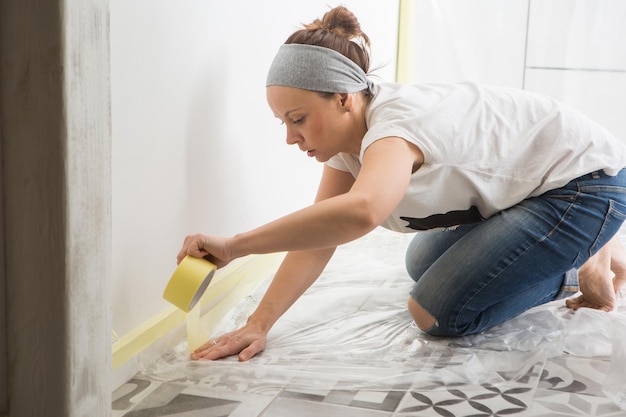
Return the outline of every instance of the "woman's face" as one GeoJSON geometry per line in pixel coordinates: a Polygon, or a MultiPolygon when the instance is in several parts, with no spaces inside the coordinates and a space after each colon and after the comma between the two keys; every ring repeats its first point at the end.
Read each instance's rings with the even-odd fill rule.
{"type": "Polygon", "coordinates": [[[351,152],[353,147],[350,143],[350,118],[345,106],[346,95],[334,94],[330,98],[322,96],[316,92],[289,87],[277,86],[269,86],[266,92],[269,105],[275,116],[286,125],[286,142],[291,145],[295,144],[310,157],[315,157],[318,162],[325,162],[333,156],[340,152],[351,152]]]}

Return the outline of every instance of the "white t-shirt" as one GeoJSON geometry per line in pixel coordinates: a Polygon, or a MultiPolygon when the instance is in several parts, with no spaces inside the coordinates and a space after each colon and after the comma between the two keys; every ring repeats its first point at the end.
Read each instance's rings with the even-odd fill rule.
{"type": "Polygon", "coordinates": [[[376,85],[374,96],[366,112],[367,133],[363,138],[360,155],[338,154],[326,162],[328,166],[358,175],[364,153],[368,146],[381,138],[397,136],[417,145],[424,154],[424,164],[413,174],[405,196],[382,226],[395,231],[410,232],[479,221],[531,197],[562,186],[577,177],[602,169],[609,175],[614,175],[626,165],[626,146],[603,127],[571,108],[550,98],[523,91],[497,87],[478,86],[472,83],[408,85],[384,83],[376,85]]]}

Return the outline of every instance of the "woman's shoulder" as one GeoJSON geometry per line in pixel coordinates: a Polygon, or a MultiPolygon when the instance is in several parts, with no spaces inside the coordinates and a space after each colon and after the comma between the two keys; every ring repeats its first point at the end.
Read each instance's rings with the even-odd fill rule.
{"type": "Polygon", "coordinates": [[[371,102],[371,108],[374,109],[391,107],[395,105],[404,108],[412,110],[419,110],[426,109],[443,102],[450,97],[459,96],[471,97],[475,99],[480,96],[480,87],[476,84],[467,82],[461,83],[430,83],[408,84],[388,82],[383,82],[374,84],[374,95],[371,102]]]}

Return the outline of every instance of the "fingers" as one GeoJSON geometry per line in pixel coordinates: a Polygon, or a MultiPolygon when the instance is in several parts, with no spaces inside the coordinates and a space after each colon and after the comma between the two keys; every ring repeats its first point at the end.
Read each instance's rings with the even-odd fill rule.
{"type": "Polygon", "coordinates": [[[187,236],[184,240],[183,245],[177,256],[177,264],[181,264],[180,263],[186,255],[190,255],[196,257],[201,258],[209,254],[203,246],[204,244],[204,235],[199,234],[187,236]]]}
{"type": "Polygon", "coordinates": [[[193,352],[190,356],[192,360],[214,360],[238,354],[239,361],[247,361],[265,348],[265,337],[256,337],[248,339],[243,339],[231,334],[227,334],[215,340],[211,340],[204,344],[193,352]]]}
{"type": "Polygon", "coordinates": [[[214,360],[222,357],[227,355],[222,354],[223,348],[223,344],[221,344],[215,340],[210,340],[194,351],[191,355],[191,359],[196,360],[200,359],[209,360],[214,360]]]}
{"type": "Polygon", "coordinates": [[[239,361],[244,362],[250,359],[258,353],[262,351],[264,348],[264,346],[260,341],[256,340],[250,344],[250,346],[242,351],[241,352],[238,357],[239,361]]]}
{"type": "Polygon", "coordinates": [[[181,249],[177,255],[177,264],[181,264],[180,263],[187,254],[188,248],[191,243],[190,240],[190,236],[186,236],[184,240],[183,245],[181,249]]]}

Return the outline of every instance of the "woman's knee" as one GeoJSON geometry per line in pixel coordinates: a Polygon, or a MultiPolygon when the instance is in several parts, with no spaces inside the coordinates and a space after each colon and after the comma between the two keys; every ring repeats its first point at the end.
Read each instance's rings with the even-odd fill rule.
{"type": "Polygon", "coordinates": [[[440,326],[436,318],[427,311],[418,303],[414,299],[410,297],[408,303],[408,309],[414,321],[418,328],[428,334],[435,336],[440,336],[444,337],[451,336],[462,336],[463,334],[448,328],[444,326],[440,326]]]}
{"type": "Polygon", "coordinates": [[[443,309],[435,307],[436,311],[432,310],[428,310],[414,298],[416,295],[415,291],[412,291],[408,301],[408,309],[415,323],[419,329],[433,336],[450,337],[455,337],[468,335],[476,333],[482,330],[482,324],[480,318],[481,315],[475,316],[464,314],[455,313],[447,309],[443,309]]]}
{"type": "Polygon", "coordinates": [[[419,328],[424,331],[427,331],[435,327],[437,323],[435,318],[431,315],[411,297],[409,297],[408,304],[408,309],[413,318],[414,321],[419,328]]]}

